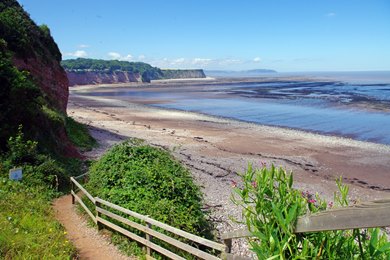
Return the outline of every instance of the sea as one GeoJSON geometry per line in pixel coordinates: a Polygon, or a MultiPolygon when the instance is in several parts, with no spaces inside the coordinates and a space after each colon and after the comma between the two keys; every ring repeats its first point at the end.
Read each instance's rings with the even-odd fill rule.
{"type": "Polygon", "coordinates": [[[101,93],[89,93],[89,95],[109,96],[118,98],[125,97],[136,100],[142,100],[148,105],[156,107],[194,112],[263,125],[274,126],[311,132],[327,135],[344,137],[358,140],[390,145],[390,71],[373,71],[369,72],[321,72],[279,73],[265,74],[260,76],[258,81],[254,80],[241,82],[237,81],[227,84],[216,84],[210,85],[199,83],[189,87],[159,88],[151,91],[146,88],[134,89],[123,89],[101,93]]]}

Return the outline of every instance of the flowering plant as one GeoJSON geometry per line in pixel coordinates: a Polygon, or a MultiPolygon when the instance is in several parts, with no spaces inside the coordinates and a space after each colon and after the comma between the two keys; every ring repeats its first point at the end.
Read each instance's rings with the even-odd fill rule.
{"type": "Polygon", "coordinates": [[[272,165],[269,169],[264,166],[260,169],[255,169],[249,164],[247,171],[242,176],[243,184],[234,188],[233,201],[243,209],[243,218],[245,223],[254,236],[250,241],[253,250],[257,255],[259,259],[349,259],[390,259],[390,245],[386,235],[379,228],[360,230],[344,230],[308,233],[294,233],[295,224],[298,217],[306,214],[322,211],[334,207],[348,206],[348,186],[342,184],[341,179],[336,180],[339,191],[334,196],[334,202],[327,202],[319,197],[319,195],[308,192],[302,192],[293,188],[293,175],[280,168],[276,168],[272,165]]]}

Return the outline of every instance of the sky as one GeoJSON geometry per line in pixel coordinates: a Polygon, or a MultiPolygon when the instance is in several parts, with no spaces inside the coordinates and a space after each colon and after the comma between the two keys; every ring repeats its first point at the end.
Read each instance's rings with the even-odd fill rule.
{"type": "Polygon", "coordinates": [[[273,69],[282,72],[311,71],[357,71],[390,70],[390,0],[312,0],[308,1],[292,0],[235,0],[180,0],[65,0],[18,0],[36,24],[47,24],[65,59],[77,58],[77,57],[134,61],[143,61],[162,68],[197,68],[219,70],[273,69]]]}

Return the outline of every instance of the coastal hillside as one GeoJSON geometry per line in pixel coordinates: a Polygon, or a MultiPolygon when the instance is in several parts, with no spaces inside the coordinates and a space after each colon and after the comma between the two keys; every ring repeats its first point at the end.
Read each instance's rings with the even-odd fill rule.
{"type": "Polygon", "coordinates": [[[82,85],[105,84],[127,83],[134,82],[150,82],[151,80],[166,79],[198,78],[205,78],[204,70],[163,70],[161,69],[142,62],[133,62],[113,60],[104,60],[79,58],[75,59],[65,60],[61,62],[62,66],[65,68],[69,81],[69,86],[82,85]]]}
{"type": "Polygon", "coordinates": [[[68,82],[66,74],[60,63],[61,59],[61,54],[57,45],[51,36],[49,28],[45,25],[38,26],[31,20],[29,16],[15,0],[5,0],[0,2],[0,80],[1,84],[0,103],[1,114],[0,119],[0,150],[4,151],[7,147],[7,139],[17,133],[19,127],[23,126],[23,131],[27,138],[38,142],[40,150],[50,151],[60,155],[79,156],[77,151],[69,140],[65,129],[66,113],[68,98],[68,82]]]}
{"type": "Polygon", "coordinates": [[[168,69],[164,69],[162,70],[163,74],[163,79],[176,79],[195,78],[206,78],[206,76],[203,70],[201,69],[190,69],[186,70],[168,69]]]}

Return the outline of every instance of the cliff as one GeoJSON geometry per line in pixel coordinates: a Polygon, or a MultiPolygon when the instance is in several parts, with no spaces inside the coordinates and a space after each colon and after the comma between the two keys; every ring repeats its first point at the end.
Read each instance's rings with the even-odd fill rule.
{"type": "Polygon", "coordinates": [[[163,69],[162,71],[164,80],[165,79],[176,79],[195,78],[205,78],[206,76],[202,69],[177,70],[169,69],[163,69]]]}
{"type": "Polygon", "coordinates": [[[19,125],[23,125],[23,130],[28,138],[39,142],[40,149],[53,152],[60,155],[79,156],[77,151],[68,139],[65,127],[66,110],[68,99],[68,83],[67,76],[60,63],[61,59],[61,54],[57,45],[51,36],[49,28],[45,25],[37,26],[16,0],[1,0],[0,5],[0,63],[1,67],[0,80],[1,85],[0,102],[0,150],[4,148],[8,138],[16,133],[19,125]]]}
{"type": "Polygon", "coordinates": [[[61,63],[65,69],[69,80],[69,86],[82,85],[105,84],[125,83],[136,82],[150,82],[151,80],[166,79],[198,78],[204,78],[206,77],[202,69],[194,70],[161,70],[160,68],[154,67],[149,64],[142,62],[133,62],[113,60],[87,59],[83,58],[79,58],[77,59],[64,60],[61,63]]]}
{"type": "Polygon", "coordinates": [[[69,82],[69,86],[82,85],[105,84],[125,83],[134,82],[142,82],[142,76],[138,73],[123,71],[106,72],[104,71],[67,71],[67,74],[69,82]]]}

